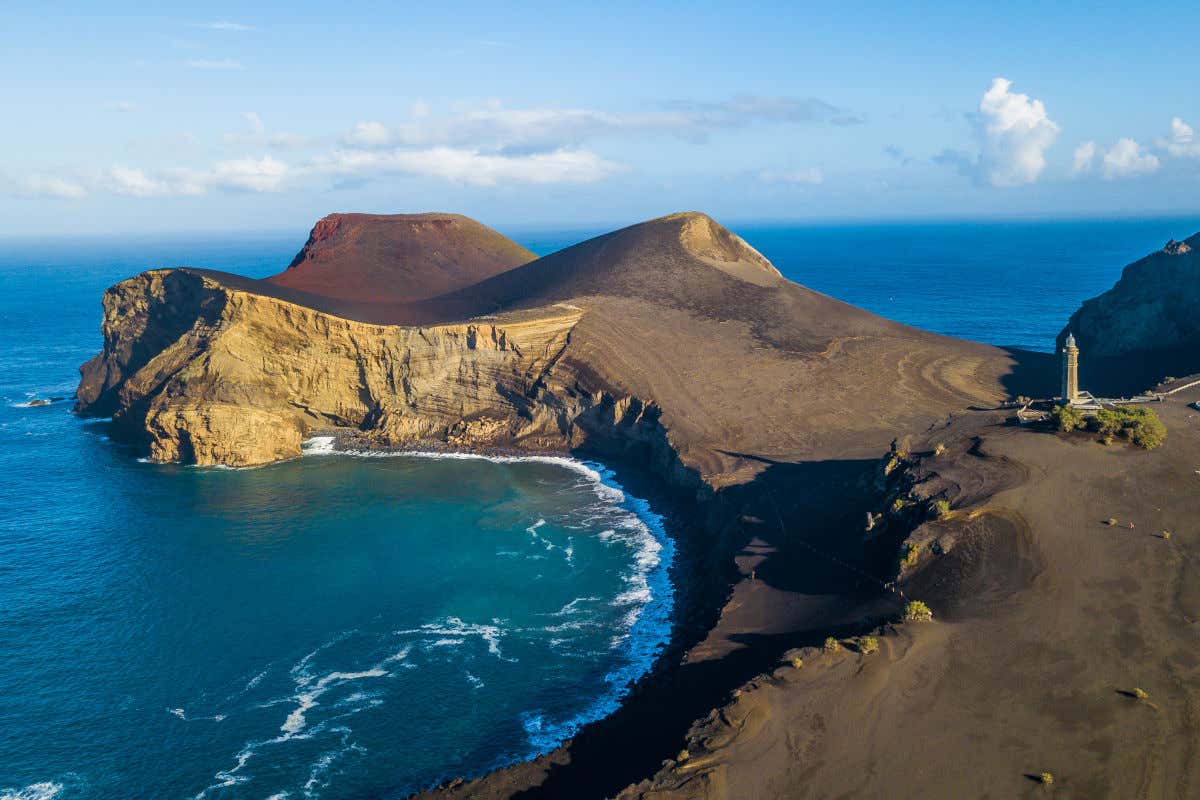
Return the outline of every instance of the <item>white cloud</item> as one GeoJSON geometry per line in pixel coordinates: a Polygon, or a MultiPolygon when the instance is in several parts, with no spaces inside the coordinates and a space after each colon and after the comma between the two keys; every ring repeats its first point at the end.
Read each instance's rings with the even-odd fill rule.
{"type": "Polygon", "coordinates": [[[195,59],[187,61],[186,64],[189,68],[201,70],[214,71],[226,71],[239,70],[243,69],[243,65],[239,61],[229,58],[219,60],[203,59],[195,59]]]}
{"type": "Polygon", "coordinates": [[[316,161],[310,169],[313,173],[323,173],[343,177],[374,177],[387,174],[403,174],[439,178],[470,185],[489,186],[502,182],[536,184],[567,183],[587,183],[599,180],[621,169],[620,165],[605,160],[590,151],[559,149],[551,152],[515,155],[483,153],[478,150],[446,147],[436,147],[420,150],[397,149],[387,150],[342,150],[316,161]]]}
{"type": "Polygon", "coordinates": [[[1014,187],[1035,182],[1046,167],[1045,152],[1056,142],[1060,127],[1048,117],[1043,101],[1032,99],[1027,95],[1011,92],[1012,81],[997,76],[982,97],[976,119],[977,130],[982,140],[982,151],[977,163],[979,175],[992,185],[999,187],[1014,187]]]}
{"type": "Polygon", "coordinates": [[[818,185],[824,183],[824,173],[820,168],[810,167],[784,171],[764,170],[758,175],[761,181],[769,183],[782,183],[798,185],[818,185]]]}
{"type": "Polygon", "coordinates": [[[142,198],[163,197],[198,196],[213,190],[261,192],[274,192],[282,189],[291,172],[288,164],[266,155],[262,159],[247,158],[222,161],[205,170],[186,168],[172,168],[149,174],[143,170],[120,165],[112,167],[100,175],[97,184],[113,193],[142,198]]]}
{"type": "Polygon", "coordinates": [[[1079,145],[1074,151],[1072,172],[1077,175],[1087,173],[1092,170],[1098,150],[1097,144],[1093,141],[1088,141],[1079,145]]]}
{"type": "Polygon", "coordinates": [[[815,98],[763,97],[743,94],[721,102],[673,102],[658,110],[642,112],[612,112],[589,109],[508,109],[495,99],[478,108],[458,108],[449,117],[434,118],[428,105],[422,101],[413,104],[410,121],[389,126],[379,121],[362,121],[342,137],[345,144],[352,147],[439,146],[493,149],[549,150],[576,147],[586,140],[609,136],[648,135],[669,135],[700,142],[716,130],[740,128],[758,122],[773,124],[820,124],[847,125],[862,122],[861,116],[815,98]]]}
{"type": "Polygon", "coordinates": [[[228,133],[223,136],[224,141],[229,144],[259,148],[266,147],[276,149],[295,149],[305,147],[314,143],[313,138],[300,134],[285,132],[268,133],[264,122],[258,113],[252,111],[242,112],[242,117],[250,128],[249,132],[228,133]]]}
{"type": "Polygon", "coordinates": [[[1153,154],[1144,152],[1136,141],[1130,138],[1121,138],[1103,157],[1101,167],[1103,177],[1107,180],[1145,175],[1158,171],[1161,161],[1153,154]]]}
{"type": "Polygon", "coordinates": [[[291,170],[287,164],[268,155],[260,159],[247,158],[218,162],[205,179],[214,188],[263,192],[273,192],[281,190],[291,170]]]}
{"type": "Polygon", "coordinates": [[[1171,155],[1177,157],[1191,157],[1200,158],[1200,140],[1192,126],[1188,124],[1178,117],[1173,117],[1171,124],[1171,133],[1167,139],[1160,139],[1157,144],[1171,155]]]}
{"type": "Polygon", "coordinates": [[[118,101],[111,106],[111,110],[121,113],[129,113],[137,111],[137,105],[130,101],[118,101]]]}
{"type": "Polygon", "coordinates": [[[142,170],[120,166],[114,166],[108,172],[106,177],[111,190],[117,193],[139,197],[147,197],[166,193],[165,184],[151,179],[142,170]]]}
{"type": "Polygon", "coordinates": [[[1100,147],[1093,141],[1084,142],[1075,149],[1072,171],[1074,175],[1084,175],[1094,173],[1098,166],[1101,176],[1106,180],[1114,180],[1145,175],[1155,172],[1160,168],[1160,159],[1153,154],[1145,152],[1139,143],[1130,138],[1122,138],[1114,145],[1106,150],[1100,147]]]}
{"type": "Polygon", "coordinates": [[[254,26],[228,21],[217,21],[199,24],[197,27],[205,28],[210,30],[234,32],[247,32],[255,30],[254,26]]]}
{"type": "Polygon", "coordinates": [[[265,131],[265,127],[260,117],[255,111],[242,112],[243,119],[245,119],[252,129],[254,133],[261,134],[265,131]]]}
{"type": "Polygon", "coordinates": [[[78,183],[54,176],[29,175],[21,183],[21,189],[28,194],[53,197],[63,199],[81,199],[87,196],[87,191],[85,187],[78,183]]]}
{"type": "Polygon", "coordinates": [[[349,145],[363,147],[383,147],[391,144],[398,139],[397,135],[388,129],[383,123],[376,121],[360,122],[348,133],[343,137],[343,141],[349,145]]]}

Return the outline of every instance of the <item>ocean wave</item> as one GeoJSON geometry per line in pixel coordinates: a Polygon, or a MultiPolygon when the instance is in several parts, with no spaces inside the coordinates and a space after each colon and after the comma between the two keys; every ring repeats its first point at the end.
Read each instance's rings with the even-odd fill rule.
{"type": "Polygon", "coordinates": [[[13,787],[7,788],[0,788],[0,800],[52,800],[60,795],[65,787],[63,783],[51,781],[44,781],[17,788],[13,787]]]}
{"type": "Polygon", "coordinates": [[[394,631],[396,635],[415,634],[424,634],[431,638],[437,636],[443,641],[448,638],[457,639],[473,636],[478,636],[486,643],[489,653],[503,660],[510,661],[517,660],[504,657],[500,645],[500,640],[504,633],[501,620],[493,618],[492,624],[468,623],[455,616],[450,616],[437,623],[427,623],[417,628],[394,631]]]}
{"type": "MultiPolygon", "coordinates": [[[[550,464],[576,473],[582,481],[572,489],[587,488],[595,498],[594,504],[583,504],[552,523],[556,529],[602,530],[594,537],[609,546],[624,548],[629,552],[629,566],[621,576],[624,588],[611,598],[582,597],[573,599],[551,615],[559,618],[553,624],[525,630],[506,630],[499,619],[489,624],[467,622],[455,615],[416,628],[393,631],[398,635],[414,635],[426,637],[424,648],[450,639],[481,638],[492,656],[508,661],[500,645],[505,635],[522,633],[557,634],[544,641],[556,649],[569,646],[572,640],[560,634],[602,626],[606,615],[585,614],[586,603],[603,602],[620,613],[607,647],[620,654],[617,664],[603,676],[608,689],[571,717],[557,720],[544,710],[531,710],[519,715],[527,740],[535,753],[546,752],[577,733],[581,727],[614,711],[627,694],[629,686],[648,671],[670,634],[675,594],[668,575],[674,559],[674,545],[666,533],[663,517],[652,510],[647,501],[626,494],[612,470],[600,464],[561,456],[530,455],[524,456],[418,451],[386,451],[338,449],[335,437],[314,437],[304,443],[304,455],[342,455],[367,458],[394,457],[440,460],[481,460],[499,464],[522,463],[550,464]]],[[[570,536],[563,546],[550,541],[544,532],[549,521],[540,517],[524,530],[548,551],[559,550],[572,565],[576,550],[570,536]]],[[[497,555],[517,555],[516,550],[497,550],[497,555]]],[[[468,680],[473,686],[478,679],[467,671],[468,680]]],[[[526,558],[543,557],[525,553],[526,558]]]]}

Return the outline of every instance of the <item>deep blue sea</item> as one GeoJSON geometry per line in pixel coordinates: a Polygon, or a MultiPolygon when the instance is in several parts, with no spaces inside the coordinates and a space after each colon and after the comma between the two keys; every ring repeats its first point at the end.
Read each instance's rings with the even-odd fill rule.
{"type": "MultiPolygon", "coordinates": [[[[145,268],[186,264],[262,276],[284,267],[306,237],[301,231],[259,236],[0,240],[0,795],[0,800],[148,798],[397,798],[440,778],[473,773],[546,749],[618,703],[623,687],[645,670],[669,630],[673,596],[668,574],[674,551],[656,508],[626,493],[605,466],[568,461],[377,457],[332,453],[318,440],[300,460],[251,471],[148,465],[108,439],[105,422],[76,419],[67,399],[36,408],[32,398],[71,397],[79,364],[99,350],[100,294],[105,287],[145,268]]],[[[1079,302],[1111,286],[1125,263],[1200,229],[1200,219],[1174,220],[795,226],[748,224],[731,226],[795,281],[897,320],[955,336],[1045,350],[1079,302]]],[[[601,231],[504,231],[541,254],[601,231]]]]}

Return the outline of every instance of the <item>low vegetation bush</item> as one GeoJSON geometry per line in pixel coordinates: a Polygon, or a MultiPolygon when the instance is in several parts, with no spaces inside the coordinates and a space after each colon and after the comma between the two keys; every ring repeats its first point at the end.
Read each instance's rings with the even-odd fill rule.
{"type": "Polygon", "coordinates": [[[919,600],[914,600],[906,603],[904,610],[904,619],[907,621],[930,621],[934,618],[932,612],[927,604],[919,600]]]}
{"type": "Polygon", "coordinates": [[[878,651],[879,647],[879,643],[877,638],[873,636],[862,636],[858,643],[858,647],[860,652],[865,655],[869,655],[878,651]]]}
{"type": "Polygon", "coordinates": [[[1051,772],[1042,772],[1038,777],[1039,782],[1044,785],[1050,785],[1054,783],[1054,778],[1051,772]]]}
{"type": "Polygon", "coordinates": [[[1145,690],[1139,687],[1135,687],[1132,691],[1133,696],[1139,701],[1143,701],[1148,699],[1149,695],[1145,690]]]}
{"type": "Polygon", "coordinates": [[[801,669],[804,665],[803,659],[799,656],[795,656],[790,659],[791,666],[795,669],[801,669]]]}
{"type": "Polygon", "coordinates": [[[946,451],[946,445],[943,443],[938,443],[935,447],[933,452],[934,456],[939,456],[943,455],[946,451]]]}
{"type": "Polygon", "coordinates": [[[902,545],[900,556],[900,563],[902,567],[908,567],[913,565],[917,560],[919,550],[915,544],[909,542],[902,545]]]}
{"type": "Polygon", "coordinates": [[[1166,438],[1166,428],[1153,410],[1143,407],[1118,406],[1112,409],[1101,409],[1087,424],[1088,429],[1099,433],[1103,442],[1110,443],[1115,436],[1127,439],[1137,446],[1149,450],[1160,446],[1166,438]]]}
{"type": "Polygon", "coordinates": [[[831,636],[826,638],[823,647],[826,653],[838,652],[841,648],[840,642],[834,637],[831,636]]]}
{"type": "Polygon", "coordinates": [[[932,504],[931,508],[934,517],[939,519],[945,517],[949,514],[951,509],[950,502],[944,499],[939,499],[932,504]]]}
{"type": "Polygon", "coordinates": [[[1051,412],[1051,418],[1057,429],[1062,432],[1069,432],[1083,429],[1086,425],[1086,419],[1080,411],[1069,405],[1061,405],[1055,407],[1051,412]]]}

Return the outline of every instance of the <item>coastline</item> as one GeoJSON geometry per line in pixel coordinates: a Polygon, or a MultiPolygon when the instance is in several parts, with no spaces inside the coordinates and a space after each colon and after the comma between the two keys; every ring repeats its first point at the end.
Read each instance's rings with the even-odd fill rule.
{"type": "MultiPolygon", "coordinates": [[[[628,666],[606,676],[612,690],[594,699],[580,715],[547,731],[529,731],[532,751],[514,758],[506,757],[473,770],[469,777],[475,778],[535,760],[561,748],[585,728],[605,719],[620,709],[639,685],[656,679],[677,648],[680,625],[678,596],[690,593],[681,589],[678,571],[690,569],[679,559],[679,498],[673,497],[659,478],[624,462],[614,465],[598,453],[530,452],[509,448],[485,448],[477,451],[438,447],[436,442],[425,446],[387,447],[336,430],[315,435],[305,441],[301,457],[400,458],[451,460],[482,460],[499,464],[539,462],[568,470],[591,482],[599,500],[621,507],[638,518],[657,545],[651,555],[656,563],[643,575],[648,599],[636,608],[636,617],[622,636],[629,642],[628,666]],[[631,483],[639,487],[637,493],[629,489],[631,483]],[[637,632],[638,624],[651,629],[637,632]]],[[[433,785],[461,780],[461,776],[445,775],[433,785]]],[[[635,560],[646,556],[644,550],[635,560]]]]}

